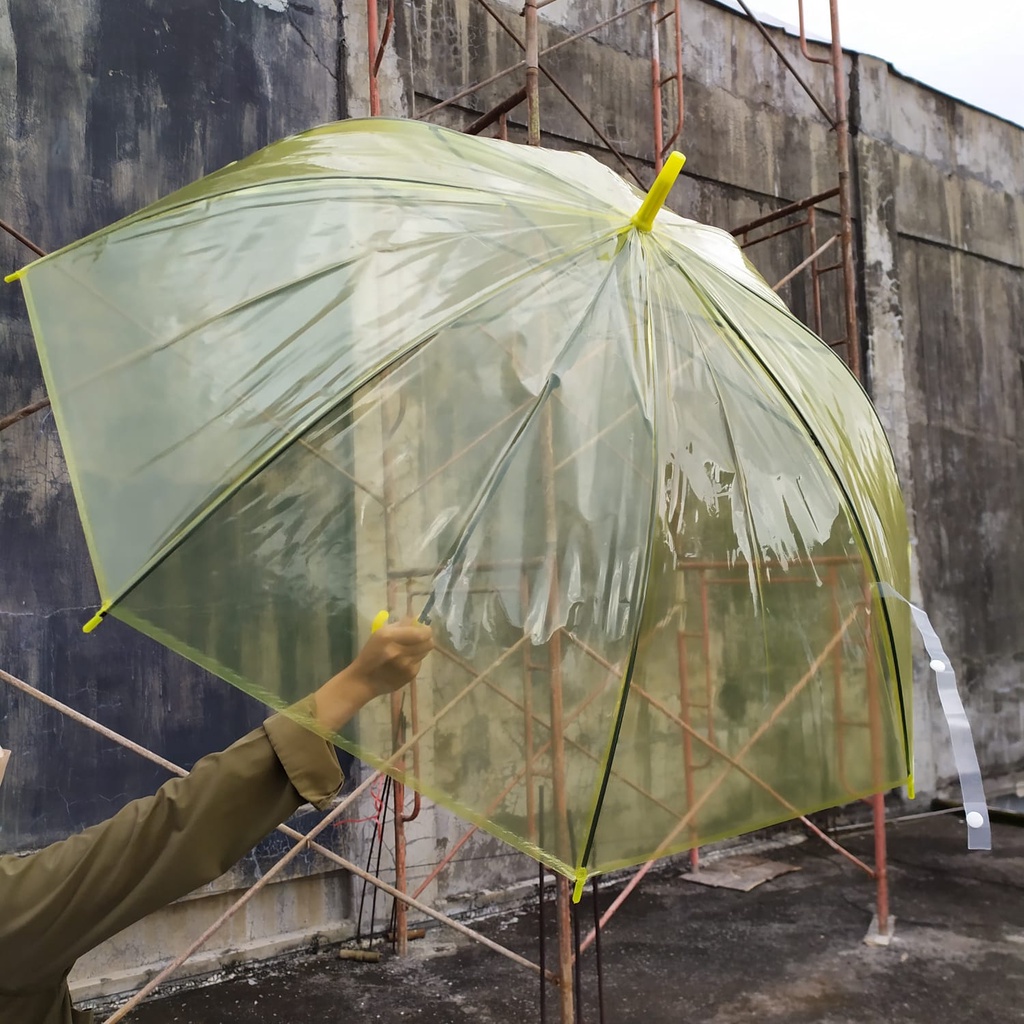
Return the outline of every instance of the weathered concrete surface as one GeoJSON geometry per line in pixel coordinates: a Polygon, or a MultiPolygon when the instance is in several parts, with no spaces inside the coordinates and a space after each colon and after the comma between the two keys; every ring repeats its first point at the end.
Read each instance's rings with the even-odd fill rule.
{"type": "MultiPolygon", "coordinates": [[[[1021,624],[1024,586],[1009,554],[1024,547],[1024,434],[1024,395],[1020,344],[1024,318],[1024,130],[901,79],[879,60],[858,56],[852,117],[855,128],[864,318],[872,395],[892,441],[909,509],[915,548],[915,596],[929,609],[957,669],[983,767],[992,775],[1010,773],[1024,765],[1024,628],[1021,624]]],[[[916,722],[919,787],[930,792],[956,776],[930,674],[922,663],[917,679],[916,722]]]]}
{"type": "MultiPolygon", "coordinates": [[[[339,114],[337,7],[333,0],[312,0],[285,12],[247,0],[188,0],[178,3],[85,0],[71,4],[0,0],[0,215],[48,250],[70,242],[281,136],[333,118],[339,114]]],[[[235,739],[264,715],[262,707],[114,620],[88,638],[79,629],[98,604],[95,585],[52,416],[40,414],[5,431],[0,439],[0,666],[184,766],[235,739]]],[[[6,851],[36,848],[104,818],[134,797],[151,792],[167,777],[164,772],[5,687],[0,690],[0,742],[15,751],[0,794],[0,848],[6,851]]],[[[43,395],[40,371],[19,287],[0,285],[0,410],[7,412],[43,395]]],[[[250,882],[285,845],[273,839],[219,883],[228,891],[250,882]]],[[[277,943],[289,916],[275,904],[249,921],[251,944],[277,943]]],[[[148,964],[146,946],[136,944],[130,957],[99,952],[91,962],[99,976],[148,964]]],[[[30,252],[0,232],[0,275],[11,272],[32,258],[30,252]]],[[[295,874],[324,870],[322,861],[306,856],[295,874]]],[[[339,901],[323,898],[324,913],[335,913],[339,901]]]]}
{"type": "MultiPolygon", "coordinates": [[[[1021,360],[1024,317],[1024,131],[901,78],[881,61],[847,54],[854,138],[862,329],[874,398],[892,439],[917,537],[914,592],[932,611],[963,679],[985,770],[998,774],[1024,763],[1022,585],[1013,560],[1024,547],[1021,360]]],[[[63,4],[0,0],[0,213],[49,249],[71,240],[271,140],[342,114],[367,114],[365,5],[362,1],[188,0],[171,4],[101,0],[63,4]]],[[[236,736],[263,714],[258,706],[114,621],[88,639],[78,631],[97,599],[53,421],[43,414],[4,432],[0,446],[0,664],[184,765],[236,736]]],[[[747,21],[713,2],[683,3],[687,169],[671,200],[680,212],[728,228],[835,183],[834,142],[821,117],[747,21]]],[[[0,690],[0,740],[16,752],[0,795],[0,849],[29,849],[86,825],[159,784],[164,775],[33,703],[0,690]]],[[[395,38],[382,67],[383,112],[407,116],[520,59],[519,49],[474,0],[399,2],[395,38]]],[[[647,21],[642,11],[543,59],[646,184],[652,176],[647,21]]],[[[19,291],[0,287],[0,413],[41,396],[41,379],[19,291]]],[[[456,907],[474,904],[480,891],[520,877],[496,841],[481,838],[426,897],[456,907]]],[[[917,677],[918,787],[929,793],[952,775],[945,730],[923,663],[917,677]]],[[[595,131],[545,79],[541,98],[545,145],[588,149],[604,161],[595,131]]],[[[624,7],[617,0],[562,0],[542,10],[544,47],[624,7]]],[[[159,956],[159,923],[151,920],[90,966],[91,975],[148,968],[159,956]]],[[[415,826],[411,868],[417,881],[462,832],[452,816],[427,810],[415,826]]],[[[299,946],[283,885],[249,924],[248,952],[273,949],[284,932],[299,946]]],[[[796,231],[750,251],[768,281],[779,280],[808,250],[796,231]]],[[[335,934],[353,926],[334,874],[320,874],[322,914],[309,912],[309,931],[335,934]]],[[[514,74],[437,118],[460,127],[517,87],[522,79],[514,74]]],[[[796,40],[778,31],[774,36],[821,95],[830,96],[829,68],[803,63],[796,40]]],[[[274,839],[213,888],[223,894],[253,878],[280,844],[274,839]]],[[[826,281],[826,338],[842,334],[837,274],[826,281]]],[[[809,290],[798,277],[780,293],[799,315],[809,315],[809,290]]],[[[29,258],[8,236],[0,236],[0,270],[8,273],[29,258]]],[[[364,860],[367,826],[334,836],[354,860],[364,860]]],[[[521,0],[494,0],[508,28],[522,35],[521,0]]],[[[182,931],[197,931],[179,907],[169,912],[182,931]]],[[[315,858],[303,858],[296,875],[324,871],[315,858]]],[[[511,118],[510,134],[522,138],[523,106],[511,118]]],[[[821,216],[822,238],[836,220],[821,216]]]]}
{"type": "MultiPolygon", "coordinates": [[[[769,854],[801,868],[746,894],[692,885],[667,872],[646,880],[604,931],[602,946],[606,1024],[775,1024],[932,1024],[956,1020],[969,1024],[1007,1024],[1024,1019],[1020,993],[1024,992],[1024,829],[996,825],[993,854],[967,854],[963,823],[946,817],[893,826],[890,835],[896,938],[888,948],[869,948],[862,941],[869,923],[873,886],[857,869],[812,841],[769,854]]],[[[456,943],[452,934],[431,929],[412,960],[366,965],[338,961],[331,950],[207,989],[149,1003],[131,1018],[139,1024],[322,1020],[495,1024],[540,1020],[536,977],[481,947],[456,943]]],[[[495,939],[537,960],[536,907],[486,921],[482,928],[495,939]]],[[[584,1021],[597,1022],[593,951],[583,961],[584,1021]]],[[[589,899],[580,904],[584,929],[592,918],[589,899]]],[[[864,855],[871,849],[869,835],[852,843],[864,855]]],[[[557,1020],[551,997],[547,1021],[557,1020]]],[[[613,897],[611,888],[602,895],[603,907],[613,897]]]]}

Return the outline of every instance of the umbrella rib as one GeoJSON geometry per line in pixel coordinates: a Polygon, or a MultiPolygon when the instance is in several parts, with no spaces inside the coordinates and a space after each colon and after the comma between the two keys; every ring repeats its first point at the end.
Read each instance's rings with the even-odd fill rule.
{"type": "MultiPolygon", "coordinates": [[[[877,563],[863,524],[841,474],[828,453],[817,441],[813,429],[797,403],[755,347],[746,341],[743,331],[722,304],[715,300],[712,294],[701,288],[700,292],[713,309],[729,327],[776,388],[802,426],[807,436],[819,451],[845,501],[848,513],[859,535],[860,545],[873,573],[876,583],[881,581],[877,563]]],[[[896,688],[900,708],[905,760],[909,767],[913,762],[906,705],[897,661],[895,665],[896,688]]],[[[897,647],[891,618],[886,600],[880,600],[890,650],[895,653],[897,647]]],[[[886,441],[894,466],[895,461],[889,441],[876,411],[865,393],[865,397],[886,441]]],[[[809,330],[793,316],[791,312],[783,307],[781,311],[801,332],[810,334],[809,330]]],[[[690,280],[690,275],[670,250],[666,248],[665,252],[668,259],[690,280]]],[[[837,354],[812,334],[813,338],[841,363],[837,354]]],[[[749,287],[728,276],[728,281],[756,295],[749,287]]],[[[697,261],[704,267],[714,267],[700,256],[697,261]]]]}
{"type": "MultiPolygon", "coordinates": [[[[298,186],[310,183],[343,181],[373,184],[392,182],[406,187],[417,186],[444,192],[486,195],[487,191],[474,186],[399,177],[334,174],[319,174],[314,176],[276,178],[271,182],[247,183],[198,197],[193,197],[156,209],[149,208],[97,231],[35,261],[31,265],[35,265],[78,248],[101,237],[112,235],[118,229],[145,224],[153,220],[220,199],[249,191],[264,190],[278,186],[298,186]]],[[[567,198],[558,203],[542,202],[524,194],[515,196],[516,204],[562,212],[574,208],[567,198]]],[[[592,219],[601,217],[603,211],[579,205],[578,213],[592,219]]],[[[564,188],[566,182],[549,173],[547,177],[564,188]]],[[[607,216],[620,230],[624,226],[617,217],[607,216]]],[[[577,199],[592,198],[591,193],[575,192],[577,199]]],[[[628,223],[629,213],[621,210],[622,219],[628,223]]],[[[207,210],[203,217],[212,216],[207,210]]]]}
{"type": "MultiPolygon", "coordinates": [[[[113,608],[175,550],[188,535],[204,522],[246,484],[275,459],[300,436],[335,409],[348,396],[344,396],[329,403],[295,427],[291,435],[279,440],[238,479],[226,487],[209,505],[180,527],[164,546],[109,602],[106,610],[113,608]]],[[[618,235],[619,231],[615,230],[568,250],[564,251],[540,264],[527,269],[476,297],[411,342],[393,353],[385,362],[351,384],[350,393],[354,393],[429,342],[437,333],[463,317],[485,305],[504,290],[523,279],[542,270],[551,270],[563,262],[574,259],[603,242],[618,235]]]]}
{"type": "MultiPolygon", "coordinates": [[[[604,774],[594,798],[588,831],[578,867],[585,871],[592,852],[600,814],[612,769],[612,763],[625,713],[625,709],[640,642],[640,632],[646,608],[651,565],[650,549],[656,525],[659,491],[657,470],[658,466],[657,409],[652,407],[650,427],[650,438],[652,453],[652,473],[646,549],[647,555],[637,586],[638,596],[633,639],[628,661],[622,676],[622,686],[613,728],[606,751],[604,774]]],[[[647,366],[649,377],[658,380],[657,353],[651,316],[650,283],[647,263],[643,262],[645,294],[643,327],[648,360],[647,366]]],[[[657,388],[651,388],[651,406],[657,402],[657,388]]],[[[639,253],[645,252],[641,245],[639,253]]],[[[578,887],[575,898],[579,898],[578,887]]],[[[577,879],[577,888],[581,883],[577,879]]]]}
{"type": "MultiPolygon", "coordinates": [[[[614,257],[604,277],[584,311],[553,359],[544,385],[532,403],[526,415],[508,440],[480,488],[463,526],[435,574],[435,581],[447,569],[452,569],[464,553],[496,490],[500,485],[510,467],[520,441],[558,386],[566,370],[560,365],[568,358],[603,291],[618,268],[614,257]]],[[[426,621],[436,602],[436,591],[432,588],[421,614],[421,621],[426,621]]],[[[570,363],[568,369],[575,365],[570,363]]]]}
{"type": "MultiPolygon", "coordinates": [[[[757,533],[746,475],[729,419],[726,398],[718,373],[709,356],[707,348],[697,329],[693,329],[692,334],[703,356],[703,362],[708,371],[722,411],[722,421],[733,460],[744,507],[744,521],[751,549],[749,559],[750,570],[756,589],[760,615],[761,632],[765,666],[769,665],[769,654],[765,616],[764,582],[762,578],[762,562],[763,554],[757,533]]],[[[687,274],[686,281],[703,301],[702,295],[687,274]]]]}
{"type": "MultiPolygon", "coordinates": [[[[611,773],[632,789],[668,813],[675,815],[676,811],[653,794],[621,773],[612,768],[611,773]]],[[[473,666],[457,655],[443,647],[435,646],[436,651],[470,674],[476,674],[473,666]]],[[[527,709],[513,697],[505,692],[493,681],[488,680],[486,686],[522,713],[527,709]]],[[[592,700],[600,694],[600,690],[594,690],[588,700],[563,721],[563,728],[575,722],[592,700]]],[[[577,740],[564,736],[568,743],[595,763],[601,764],[601,759],[577,740]]],[[[551,730],[552,725],[534,710],[531,715],[534,721],[551,730]]],[[[601,667],[607,667],[608,671],[616,677],[620,677],[621,669],[606,662],[601,667]]]]}
{"type": "MultiPolygon", "coordinates": [[[[861,610],[859,606],[853,609],[803,675],[776,706],[770,715],[736,753],[730,757],[723,754],[729,762],[709,785],[648,859],[653,861],[669,852],[668,848],[681,831],[689,825],[693,818],[716,791],[734,768],[743,769],[739,763],[749,752],[813,678],[852,625],[861,610]]],[[[601,656],[571,634],[567,634],[581,649],[599,664],[607,664],[601,656]]]]}

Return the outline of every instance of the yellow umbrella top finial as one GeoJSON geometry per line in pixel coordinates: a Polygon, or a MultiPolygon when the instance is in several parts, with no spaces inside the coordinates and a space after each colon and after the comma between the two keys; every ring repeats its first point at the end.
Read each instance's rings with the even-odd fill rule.
{"type": "Polygon", "coordinates": [[[673,151],[666,160],[640,208],[631,220],[631,224],[642,231],[649,232],[652,228],[657,214],[663,205],[686,160],[682,153],[673,151]]]}

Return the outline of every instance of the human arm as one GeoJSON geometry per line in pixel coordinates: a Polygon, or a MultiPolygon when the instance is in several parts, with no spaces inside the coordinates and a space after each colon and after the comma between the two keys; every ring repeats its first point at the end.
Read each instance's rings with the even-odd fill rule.
{"type": "MultiPolygon", "coordinates": [[[[168,782],[154,796],[132,802],[108,820],[27,857],[0,857],[0,994],[22,991],[60,979],[81,954],[145,915],[219,876],[266,834],[306,801],[324,808],[340,787],[342,778],[333,746],[284,714],[275,716],[227,750],[200,760],[189,776],[168,782]]],[[[402,642],[405,627],[393,626],[375,633],[354,662],[290,712],[323,733],[337,733],[366,702],[411,680],[429,649],[429,633],[416,628],[412,645],[402,642]]]]}

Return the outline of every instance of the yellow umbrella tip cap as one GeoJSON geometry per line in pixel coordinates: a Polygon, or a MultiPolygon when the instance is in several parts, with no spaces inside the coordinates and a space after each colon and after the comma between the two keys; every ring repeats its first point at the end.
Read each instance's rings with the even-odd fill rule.
{"type": "Polygon", "coordinates": [[[575,874],[575,883],[571,901],[575,904],[579,903],[582,897],[585,884],[588,877],[588,870],[584,867],[577,867],[575,874]]]}
{"type": "Polygon", "coordinates": [[[681,153],[673,151],[666,160],[641,206],[632,219],[631,224],[642,231],[648,232],[652,229],[655,219],[685,163],[686,157],[681,153]]]}
{"type": "Polygon", "coordinates": [[[111,606],[112,602],[105,600],[95,615],[87,622],[82,627],[83,632],[88,634],[95,630],[101,623],[105,617],[111,606]]]}
{"type": "Polygon", "coordinates": [[[4,282],[9,284],[20,280],[24,273],[24,268],[19,270],[5,276],[4,278],[4,282]]]}

